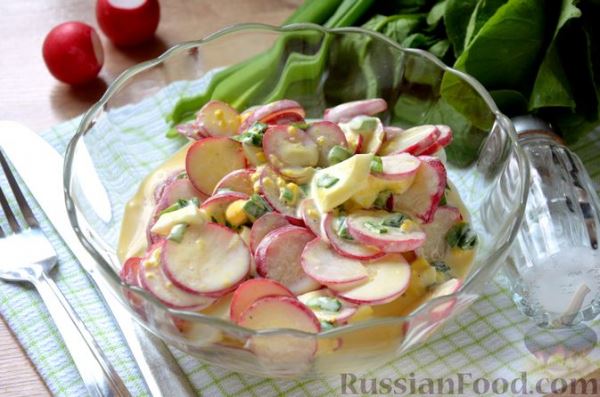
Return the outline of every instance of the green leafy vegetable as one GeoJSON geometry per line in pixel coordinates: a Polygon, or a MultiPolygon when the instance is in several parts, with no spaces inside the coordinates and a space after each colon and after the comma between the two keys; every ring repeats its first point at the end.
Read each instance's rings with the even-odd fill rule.
{"type": "Polygon", "coordinates": [[[394,215],[386,217],[382,222],[383,226],[396,227],[400,227],[405,220],[408,219],[406,215],[398,213],[394,214],[394,215]]]}
{"type": "Polygon", "coordinates": [[[366,228],[372,232],[379,234],[387,234],[389,231],[389,229],[381,223],[378,222],[366,221],[363,224],[366,228]]]}
{"type": "Polygon", "coordinates": [[[259,122],[255,122],[250,128],[241,134],[234,136],[231,138],[239,142],[249,144],[254,146],[261,147],[262,143],[263,136],[267,129],[268,125],[264,123],[259,122]]]}
{"type": "Polygon", "coordinates": [[[326,331],[335,328],[334,324],[332,322],[321,320],[320,322],[321,330],[324,331],[326,331]]]}
{"type": "Polygon", "coordinates": [[[167,238],[169,240],[179,243],[182,241],[184,234],[187,229],[189,225],[184,223],[180,223],[173,226],[167,238]]]}
{"type": "Polygon", "coordinates": [[[377,209],[383,209],[387,208],[388,204],[388,201],[392,193],[388,190],[384,190],[379,193],[373,204],[373,207],[377,209]]]}
{"type": "Polygon", "coordinates": [[[373,156],[373,157],[370,164],[370,168],[371,172],[376,173],[383,173],[383,167],[382,160],[380,156],[373,156]]]}
{"type": "Polygon", "coordinates": [[[353,155],[347,149],[339,145],[334,145],[330,150],[328,154],[328,161],[330,165],[333,165],[343,161],[351,157],[353,155]]]}
{"type": "Polygon", "coordinates": [[[468,250],[472,249],[476,246],[478,239],[476,234],[472,230],[469,224],[465,222],[462,222],[455,225],[447,232],[446,237],[447,244],[451,247],[457,247],[463,250],[468,250]]]}
{"type": "Polygon", "coordinates": [[[246,214],[250,217],[254,219],[258,219],[259,218],[266,213],[272,211],[272,209],[268,203],[260,196],[257,194],[253,194],[248,201],[244,204],[243,209],[246,214]]]}
{"type": "Polygon", "coordinates": [[[435,261],[430,264],[436,269],[436,271],[443,273],[449,273],[451,269],[450,268],[445,262],[441,261],[435,261]]]}
{"type": "Polygon", "coordinates": [[[185,207],[189,205],[199,206],[199,199],[195,197],[188,200],[182,199],[177,200],[177,201],[168,207],[161,211],[160,210],[159,216],[160,216],[164,214],[176,211],[185,207]]]}
{"type": "Polygon", "coordinates": [[[307,302],[307,306],[311,308],[326,311],[335,313],[340,311],[342,306],[341,302],[337,299],[332,297],[322,296],[317,297],[313,297],[307,302]]]}

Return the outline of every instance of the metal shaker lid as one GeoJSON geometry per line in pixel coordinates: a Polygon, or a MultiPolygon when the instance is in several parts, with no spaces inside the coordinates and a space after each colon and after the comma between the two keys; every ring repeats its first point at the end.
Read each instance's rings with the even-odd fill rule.
{"type": "Polygon", "coordinates": [[[533,115],[521,115],[523,116],[512,117],[512,121],[518,136],[519,140],[536,135],[541,135],[552,139],[561,144],[564,144],[562,138],[554,132],[551,124],[533,115]]]}

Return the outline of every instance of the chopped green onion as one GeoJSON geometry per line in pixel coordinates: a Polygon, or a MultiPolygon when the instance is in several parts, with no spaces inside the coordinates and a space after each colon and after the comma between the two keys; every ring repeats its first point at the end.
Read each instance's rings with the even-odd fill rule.
{"type": "Polygon", "coordinates": [[[379,193],[376,199],[373,204],[373,207],[379,209],[384,209],[388,207],[388,202],[390,197],[392,193],[388,190],[384,190],[379,193]]]}
{"type": "Polygon", "coordinates": [[[399,213],[395,214],[393,214],[393,215],[386,218],[382,221],[382,225],[392,227],[400,227],[405,220],[407,219],[406,215],[399,213]]]}
{"type": "Polygon", "coordinates": [[[389,229],[381,224],[369,221],[367,221],[362,224],[366,227],[366,228],[375,233],[381,234],[385,234],[389,232],[389,229]]]}
{"type": "Polygon", "coordinates": [[[234,136],[231,138],[239,142],[249,144],[254,146],[261,147],[262,143],[263,136],[269,125],[259,122],[255,122],[253,125],[241,134],[234,136]]]}
{"type": "Polygon", "coordinates": [[[322,296],[312,298],[307,302],[307,306],[311,308],[331,312],[335,312],[333,313],[339,312],[342,306],[341,302],[337,299],[332,297],[322,296]]]}
{"type": "Polygon", "coordinates": [[[377,127],[378,119],[373,117],[363,116],[361,117],[356,117],[351,120],[349,125],[350,129],[359,133],[365,133],[373,131],[377,127]]]}
{"type": "Polygon", "coordinates": [[[178,175],[176,179],[186,179],[188,176],[186,171],[181,172],[179,175],[178,175]]]}
{"type": "Polygon", "coordinates": [[[245,213],[249,216],[254,219],[258,219],[259,218],[266,213],[272,211],[272,209],[268,203],[260,196],[257,194],[253,194],[249,200],[244,204],[243,209],[245,213]]]}
{"type": "Polygon", "coordinates": [[[353,155],[347,149],[339,145],[334,145],[330,150],[328,154],[328,162],[331,166],[332,165],[339,163],[351,157],[353,155]]]}
{"type": "Polygon", "coordinates": [[[463,250],[469,250],[474,248],[478,241],[477,235],[473,232],[469,224],[465,222],[462,222],[455,225],[450,229],[446,235],[446,241],[450,247],[457,247],[463,250]]]}
{"type": "Polygon", "coordinates": [[[319,177],[317,181],[317,186],[321,188],[329,188],[336,184],[339,180],[339,178],[334,177],[328,174],[324,174],[320,176],[319,177]]]}
{"type": "Polygon", "coordinates": [[[174,225],[169,234],[167,238],[169,240],[179,243],[182,241],[185,232],[188,227],[188,224],[183,223],[179,223],[179,224],[174,225]]]}
{"type": "Polygon", "coordinates": [[[326,331],[335,328],[335,327],[332,322],[321,320],[320,322],[321,330],[324,331],[326,331]]]}
{"type": "Polygon", "coordinates": [[[447,200],[446,193],[444,193],[441,198],[439,204],[440,206],[444,206],[447,205],[447,200]]]}
{"type": "Polygon", "coordinates": [[[377,156],[374,156],[371,162],[370,167],[371,172],[376,173],[383,173],[383,166],[381,157],[377,156]]]}
{"type": "Polygon", "coordinates": [[[302,130],[304,130],[308,129],[310,125],[308,123],[304,122],[296,122],[291,124],[292,126],[298,128],[302,130]]]}
{"type": "Polygon", "coordinates": [[[449,273],[450,269],[450,268],[445,262],[441,261],[435,261],[430,264],[436,269],[436,271],[443,273],[449,273]]]}
{"type": "Polygon", "coordinates": [[[177,200],[176,202],[171,205],[160,212],[159,215],[160,216],[164,214],[176,211],[185,207],[189,205],[193,205],[197,207],[199,204],[199,198],[195,197],[188,200],[182,199],[177,200]]]}
{"type": "Polygon", "coordinates": [[[280,190],[280,197],[279,195],[280,200],[287,204],[291,204],[293,202],[294,196],[293,192],[289,188],[285,187],[280,190]]]}
{"type": "Polygon", "coordinates": [[[353,238],[350,234],[347,226],[347,222],[346,217],[341,217],[343,218],[339,218],[338,223],[337,232],[338,236],[344,239],[349,240],[353,240],[353,238]]]}

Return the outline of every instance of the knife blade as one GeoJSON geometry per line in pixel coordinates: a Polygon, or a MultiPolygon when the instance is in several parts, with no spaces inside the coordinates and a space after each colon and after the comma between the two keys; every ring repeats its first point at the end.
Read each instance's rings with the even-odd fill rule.
{"type": "Polygon", "coordinates": [[[188,379],[165,344],[157,337],[147,331],[137,324],[118,300],[112,294],[110,287],[99,271],[97,263],[81,243],[73,230],[69,221],[63,197],[63,158],[52,146],[34,132],[22,124],[11,121],[0,121],[0,146],[59,235],[85,271],[103,298],[107,308],[111,311],[138,366],[145,382],[152,396],[192,396],[196,395],[188,379]]]}

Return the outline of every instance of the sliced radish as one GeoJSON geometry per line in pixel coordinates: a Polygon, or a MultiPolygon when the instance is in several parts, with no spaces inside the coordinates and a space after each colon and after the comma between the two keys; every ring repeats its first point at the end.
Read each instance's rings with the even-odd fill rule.
{"type": "Polygon", "coordinates": [[[320,284],[312,279],[303,271],[301,263],[301,255],[304,248],[307,243],[315,238],[313,234],[305,228],[294,226],[286,226],[275,230],[266,235],[257,247],[255,257],[257,264],[257,271],[261,276],[275,280],[284,285],[296,294],[304,293],[319,288],[320,284]]]}
{"type": "Polygon", "coordinates": [[[442,149],[443,149],[443,145],[442,147],[437,141],[432,144],[432,145],[418,153],[415,154],[422,155],[433,155],[435,154],[442,149]]]}
{"type": "Polygon", "coordinates": [[[385,135],[384,127],[378,118],[367,116],[357,116],[347,122],[338,124],[344,133],[347,140],[350,146],[355,146],[355,153],[377,153],[383,142],[385,135]],[[366,119],[375,124],[370,129],[361,131],[360,129],[366,119]]]}
{"type": "Polygon", "coordinates": [[[257,300],[269,296],[283,296],[294,297],[294,294],[281,284],[273,280],[256,278],[248,280],[239,285],[233,294],[230,309],[230,320],[236,323],[240,320],[241,314],[257,300]]]}
{"type": "Polygon", "coordinates": [[[384,141],[388,141],[394,138],[404,132],[404,129],[394,126],[384,126],[385,137],[384,141]]]}
{"type": "Polygon", "coordinates": [[[381,155],[387,155],[406,152],[412,154],[416,154],[421,152],[435,143],[440,135],[440,132],[435,125],[420,125],[422,126],[413,127],[404,131],[400,134],[385,142],[379,153],[381,155]]]}
{"type": "Polygon", "coordinates": [[[328,289],[324,288],[316,291],[312,291],[298,296],[298,300],[310,308],[319,320],[339,324],[344,324],[351,316],[355,314],[357,310],[357,306],[345,301],[336,299],[335,295],[328,289]],[[338,307],[340,309],[333,310],[338,307]]]}
{"type": "Polygon", "coordinates": [[[163,180],[155,186],[153,193],[154,202],[158,203],[160,200],[166,188],[170,184],[174,181],[183,177],[187,178],[187,173],[186,175],[185,170],[181,169],[171,173],[163,180]]]}
{"type": "Polygon", "coordinates": [[[330,286],[336,295],[352,303],[375,305],[387,303],[397,298],[405,291],[409,284],[411,272],[410,267],[402,255],[396,254],[391,254],[365,265],[369,274],[369,281],[352,288],[339,288],[335,286],[330,286]]]}
{"type": "Polygon", "coordinates": [[[203,130],[205,135],[216,137],[225,137],[232,136],[237,134],[240,126],[240,118],[238,112],[228,104],[224,102],[216,100],[211,100],[204,105],[198,112],[196,115],[196,124],[203,130]]]}
{"type": "Polygon", "coordinates": [[[265,166],[260,176],[260,188],[262,194],[268,202],[274,209],[287,217],[297,220],[301,220],[297,213],[297,205],[290,205],[281,200],[281,187],[285,187],[286,183],[272,168],[265,166]]]}
{"type": "Polygon", "coordinates": [[[371,99],[348,102],[339,105],[325,110],[324,115],[324,120],[334,122],[336,123],[349,121],[354,117],[360,115],[367,115],[371,116],[384,111],[387,109],[387,105],[386,101],[380,98],[374,98],[376,99],[371,99]]]}
{"type": "Polygon", "coordinates": [[[315,204],[313,199],[307,198],[300,203],[299,207],[299,211],[306,227],[308,227],[316,236],[320,237],[323,241],[328,241],[327,237],[324,231],[322,224],[322,217],[315,204]]]}
{"type": "Polygon", "coordinates": [[[230,291],[245,278],[250,269],[250,252],[237,233],[223,226],[213,223],[208,223],[200,227],[191,226],[186,230],[180,243],[173,241],[167,240],[162,251],[161,262],[166,275],[175,285],[188,292],[218,297],[230,291]]]}
{"type": "Polygon", "coordinates": [[[141,267],[142,258],[138,257],[131,257],[124,262],[122,267],[120,271],[120,276],[121,280],[128,284],[135,286],[140,286],[140,280],[139,278],[141,267]]]}
{"type": "Polygon", "coordinates": [[[167,208],[179,200],[189,200],[193,198],[198,198],[200,203],[201,202],[206,199],[206,196],[195,189],[188,178],[181,178],[173,180],[165,186],[156,207],[157,213],[167,208]]]}
{"type": "Polygon", "coordinates": [[[249,166],[256,167],[260,165],[265,163],[266,161],[262,147],[258,147],[251,144],[246,143],[242,143],[242,148],[247,161],[249,166]]]}
{"type": "Polygon", "coordinates": [[[213,191],[217,183],[226,175],[235,170],[245,168],[246,164],[244,154],[242,150],[241,144],[226,137],[212,137],[200,140],[191,145],[187,151],[186,160],[186,171],[191,182],[197,190],[205,194],[210,195],[213,191]]]}
{"type": "Polygon", "coordinates": [[[333,284],[344,284],[365,281],[368,277],[367,270],[359,260],[341,256],[331,249],[329,245],[324,242],[319,238],[317,238],[305,245],[301,258],[302,268],[306,274],[322,284],[328,285],[333,284]]]}
{"type": "Polygon", "coordinates": [[[256,122],[262,122],[268,124],[284,124],[292,122],[302,121],[305,116],[305,111],[298,102],[292,100],[284,99],[260,106],[253,109],[249,109],[244,113],[248,112],[248,116],[246,116],[240,127],[240,133],[245,131],[256,122]]]}
{"type": "Polygon", "coordinates": [[[194,310],[200,310],[209,306],[216,300],[212,298],[189,293],[177,287],[165,276],[160,263],[160,253],[164,248],[165,240],[148,252],[141,266],[140,279],[143,287],[150,292],[162,302],[169,307],[180,309],[194,310]]]}
{"type": "Polygon", "coordinates": [[[426,241],[417,251],[417,256],[422,256],[430,262],[443,259],[445,257],[448,245],[447,245],[445,237],[451,227],[462,219],[460,212],[457,208],[448,206],[439,206],[436,211],[431,222],[427,224],[423,224],[422,228],[426,235],[426,241]]]}
{"type": "Polygon", "coordinates": [[[200,208],[205,211],[208,217],[212,222],[224,225],[226,223],[225,212],[230,204],[239,200],[248,200],[249,198],[247,194],[230,191],[216,194],[212,196],[201,205],[200,208]]]}
{"type": "Polygon", "coordinates": [[[337,124],[327,121],[320,121],[311,123],[310,127],[306,130],[306,134],[318,145],[319,154],[318,167],[325,167],[329,166],[328,156],[331,149],[337,145],[344,147],[348,146],[345,135],[344,134],[337,124]]]}
{"type": "Polygon", "coordinates": [[[411,251],[423,245],[426,237],[418,225],[414,222],[408,219],[399,224],[398,217],[402,214],[394,214],[384,211],[359,211],[349,215],[347,218],[348,231],[358,242],[368,245],[374,246],[387,253],[399,253],[411,251]],[[387,223],[388,220],[393,221],[387,223]]]}
{"type": "Polygon", "coordinates": [[[339,236],[338,231],[338,225],[341,219],[334,216],[329,212],[324,218],[323,225],[326,235],[334,250],[339,254],[345,257],[362,260],[375,259],[383,256],[385,253],[374,247],[364,245],[352,240],[345,239],[339,236]]]}
{"type": "Polygon", "coordinates": [[[416,174],[420,164],[420,160],[418,158],[407,153],[401,153],[392,155],[380,157],[382,165],[382,173],[372,171],[373,175],[384,179],[393,180],[403,180],[413,178],[416,174]]]}
{"type": "Polygon", "coordinates": [[[433,217],[435,212],[444,193],[447,180],[446,171],[444,165],[440,159],[434,157],[424,156],[420,156],[421,164],[418,170],[412,185],[406,192],[397,195],[393,195],[393,207],[394,211],[405,212],[412,214],[419,218],[425,223],[429,223],[433,217]]]}
{"type": "MultiPolygon", "coordinates": [[[[458,291],[462,285],[462,283],[459,279],[453,278],[435,287],[434,288],[431,293],[430,298],[433,299],[444,296],[450,295],[458,291]]],[[[439,321],[447,317],[451,314],[452,310],[456,304],[457,300],[455,297],[446,301],[438,304],[430,310],[431,322],[439,321]]]]}
{"type": "Polygon", "coordinates": [[[194,121],[182,124],[180,124],[175,127],[177,132],[183,136],[193,140],[198,140],[207,137],[206,132],[195,120],[194,121]]]}
{"type": "Polygon", "coordinates": [[[450,127],[446,125],[436,125],[436,127],[440,131],[440,135],[437,140],[437,143],[443,147],[445,147],[449,145],[452,141],[453,137],[452,131],[450,127]]]}
{"type": "Polygon", "coordinates": [[[241,169],[233,171],[222,178],[217,184],[213,192],[213,195],[218,193],[221,191],[226,190],[243,193],[247,195],[252,195],[254,192],[252,179],[252,175],[255,173],[255,169],[249,168],[247,169],[241,169]]]}
{"type": "Polygon", "coordinates": [[[285,226],[289,226],[290,224],[284,216],[278,213],[273,212],[269,212],[260,217],[253,223],[250,235],[250,247],[252,252],[255,253],[258,246],[265,236],[272,231],[285,226]]]}
{"type": "Polygon", "coordinates": [[[263,137],[263,149],[267,160],[275,170],[280,170],[286,168],[303,168],[316,166],[319,160],[319,151],[317,145],[305,131],[293,126],[279,125],[269,126],[263,137]]]}
{"type": "MultiPolygon", "coordinates": [[[[259,299],[242,314],[238,324],[244,327],[257,330],[280,328],[292,329],[310,333],[318,333],[320,329],[320,324],[314,313],[297,299],[285,296],[276,296],[259,299]]],[[[288,333],[288,334],[263,335],[252,336],[249,342],[250,348],[264,364],[282,364],[299,366],[308,363],[316,353],[318,346],[316,338],[298,336],[288,333]]]]}

